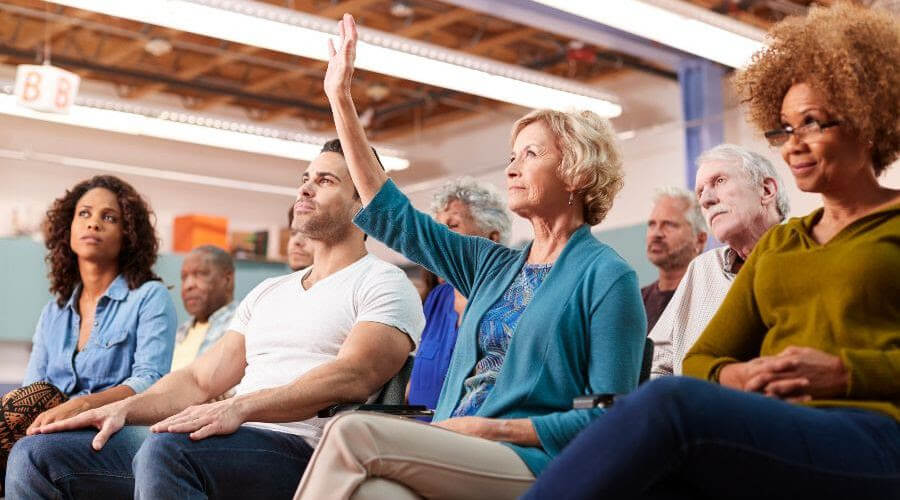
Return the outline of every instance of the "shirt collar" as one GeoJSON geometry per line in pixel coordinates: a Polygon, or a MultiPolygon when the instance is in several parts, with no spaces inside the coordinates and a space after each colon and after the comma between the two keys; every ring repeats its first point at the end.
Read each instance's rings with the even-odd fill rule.
{"type": "Polygon", "coordinates": [[[208,323],[212,323],[218,320],[218,318],[228,313],[228,311],[234,308],[236,304],[235,300],[221,307],[211,314],[208,319],[208,323]]]}
{"type": "Polygon", "coordinates": [[[737,274],[737,270],[734,270],[736,265],[742,265],[744,261],[739,255],[736,251],[729,247],[724,251],[724,263],[723,268],[725,272],[732,274],[737,274]]]}
{"type": "MultiPolygon", "coordinates": [[[[119,274],[108,287],[102,296],[108,297],[109,299],[119,301],[123,300],[127,297],[129,290],[128,286],[123,275],[119,274]]],[[[82,284],[78,283],[74,289],[69,299],[65,305],[65,307],[74,309],[75,302],[82,288],[82,284]]]]}

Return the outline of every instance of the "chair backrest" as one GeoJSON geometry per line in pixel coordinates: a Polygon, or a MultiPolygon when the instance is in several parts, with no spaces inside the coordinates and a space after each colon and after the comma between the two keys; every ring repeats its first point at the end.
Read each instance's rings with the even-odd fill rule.
{"type": "Polygon", "coordinates": [[[401,405],[405,404],[406,390],[411,374],[414,360],[414,356],[409,356],[400,371],[383,386],[380,393],[373,403],[387,405],[401,405]]]}
{"type": "Polygon", "coordinates": [[[639,385],[649,380],[652,366],[654,350],[654,342],[648,337],[645,342],[641,367],[639,378],[639,385]]]}

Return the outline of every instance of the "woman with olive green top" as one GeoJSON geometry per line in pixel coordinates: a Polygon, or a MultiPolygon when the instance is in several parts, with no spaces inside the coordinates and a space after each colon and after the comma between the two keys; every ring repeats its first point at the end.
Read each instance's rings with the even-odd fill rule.
{"type": "Polygon", "coordinates": [[[792,350],[815,349],[838,358],[847,377],[828,377],[823,370],[819,379],[835,378],[833,384],[842,386],[840,391],[828,392],[823,388],[798,396],[798,400],[811,406],[857,408],[885,413],[900,421],[900,257],[900,203],[894,203],[852,222],[823,245],[809,234],[824,212],[820,209],[805,217],[792,219],[784,226],[776,226],[760,240],[739,274],[720,309],[686,357],[683,365],[685,374],[711,380],[719,380],[720,370],[729,363],[759,356],[775,356],[792,350]]]}
{"type": "Polygon", "coordinates": [[[828,9],[812,8],[806,17],[786,19],[771,30],[771,42],[736,79],[739,94],[772,147],[779,149],[801,191],[821,193],[823,208],[771,229],[755,246],[720,307],[682,363],[686,377],[661,377],[616,402],[610,411],[578,436],[541,476],[527,498],[731,498],[900,499],[900,299],[900,191],[879,184],[877,177],[900,156],[900,21],[886,12],[842,3],[828,9]]]}

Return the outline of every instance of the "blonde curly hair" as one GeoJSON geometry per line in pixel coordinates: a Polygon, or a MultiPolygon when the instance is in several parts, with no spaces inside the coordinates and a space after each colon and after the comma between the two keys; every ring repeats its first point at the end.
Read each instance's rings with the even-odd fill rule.
{"type": "Polygon", "coordinates": [[[826,96],[830,106],[829,114],[843,123],[864,142],[871,141],[873,169],[879,176],[900,154],[900,23],[887,11],[866,8],[846,3],[840,3],[828,8],[812,7],[806,17],[789,17],[773,26],[769,32],[770,46],[755,54],[750,65],[734,77],[734,84],[742,101],[748,103],[750,121],[762,130],[779,128],[782,99],[793,84],[806,83],[826,96]]]}
{"type": "Polygon", "coordinates": [[[513,126],[511,134],[510,145],[514,143],[516,136],[527,126],[538,121],[544,122],[557,138],[557,145],[562,153],[562,159],[558,172],[559,177],[584,201],[584,221],[592,226],[600,223],[606,216],[612,206],[613,200],[624,185],[624,175],[622,165],[622,156],[613,127],[609,121],[590,111],[571,112],[567,113],[548,109],[534,110],[519,119],[513,126]]]}

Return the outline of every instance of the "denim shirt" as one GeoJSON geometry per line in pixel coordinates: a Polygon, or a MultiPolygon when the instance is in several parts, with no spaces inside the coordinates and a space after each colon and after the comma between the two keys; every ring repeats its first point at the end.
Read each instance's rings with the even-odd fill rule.
{"type": "Polygon", "coordinates": [[[81,318],[76,308],[81,289],[79,284],[66,304],[61,307],[53,299],[43,308],[33,339],[33,346],[23,385],[41,381],[48,381],[70,397],[98,392],[120,385],[127,385],[137,393],[144,391],[169,371],[173,353],[176,324],[176,313],[171,297],[163,284],[157,281],[148,281],[136,289],[130,291],[124,277],[119,275],[110,285],[97,304],[93,326],[89,339],[80,352],[76,352],[81,318]]]}

